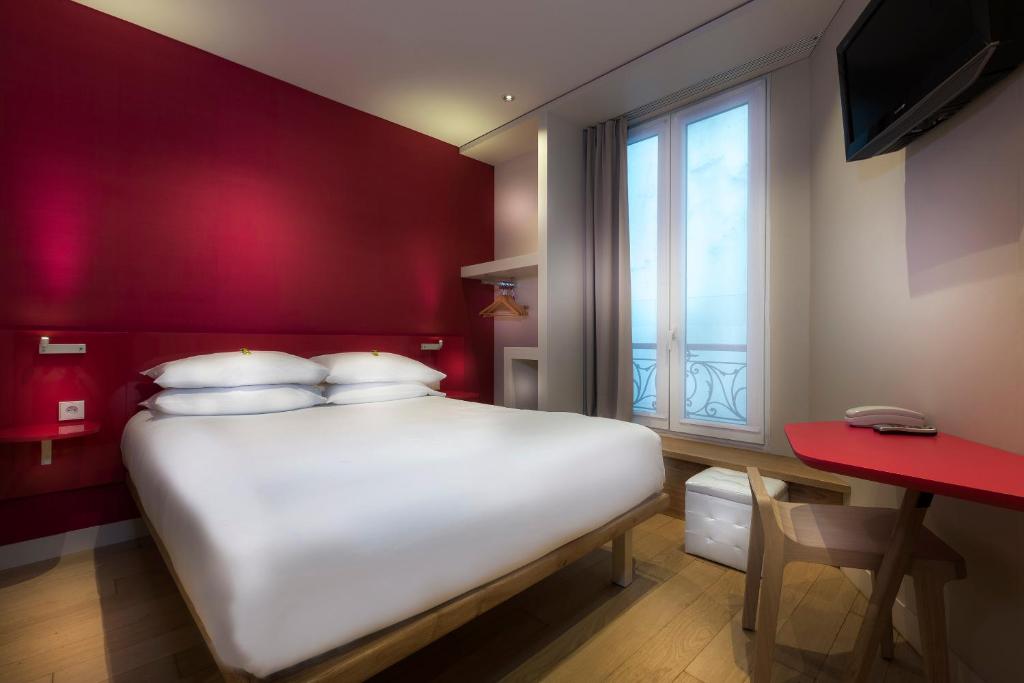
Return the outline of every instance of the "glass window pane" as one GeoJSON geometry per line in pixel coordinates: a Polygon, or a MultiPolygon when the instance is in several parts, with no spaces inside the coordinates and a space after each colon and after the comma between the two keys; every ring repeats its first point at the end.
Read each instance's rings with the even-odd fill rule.
{"type": "Polygon", "coordinates": [[[627,145],[628,212],[629,223],[633,359],[634,411],[654,412],[656,408],[657,299],[658,197],[658,136],[653,136],[627,145]]]}
{"type": "Polygon", "coordinates": [[[748,105],[743,105],[686,125],[685,189],[686,245],[684,384],[685,418],[735,424],[747,424],[747,281],[748,235],[748,105]]]}

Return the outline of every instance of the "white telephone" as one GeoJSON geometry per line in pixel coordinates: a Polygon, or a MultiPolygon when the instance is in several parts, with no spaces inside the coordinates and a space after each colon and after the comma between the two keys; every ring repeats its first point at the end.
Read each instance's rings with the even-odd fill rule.
{"type": "Polygon", "coordinates": [[[862,406],[849,409],[845,414],[845,421],[852,426],[868,427],[881,424],[888,425],[896,425],[908,427],[925,427],[925,416],[920,412],[893,406],[862,406]]]}

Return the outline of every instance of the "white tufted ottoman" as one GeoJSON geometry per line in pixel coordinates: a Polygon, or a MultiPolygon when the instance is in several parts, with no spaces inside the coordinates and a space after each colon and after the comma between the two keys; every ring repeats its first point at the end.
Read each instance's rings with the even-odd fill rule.
{"type": "MultiPolygon", "coordinates": [[[[752,504],[748,478],[745,473],[712,466],[688,479],[685,485],[685,551],[743,571],[746,571],[752,504]]],[[[764,481],[770,495],[779,500],[788,500],[787,485],[784,481],[765,477],[764,481]]]]}

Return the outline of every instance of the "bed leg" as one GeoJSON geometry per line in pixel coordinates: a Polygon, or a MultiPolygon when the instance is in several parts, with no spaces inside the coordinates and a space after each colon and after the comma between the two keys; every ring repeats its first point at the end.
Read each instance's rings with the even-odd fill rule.
{"type": "Polygon", "coordinates": [[[612,556],[612,582],[625,588],[633,582],[633,555],[632,538],[633,530],[629,529],[613,539],[612,556]]]}

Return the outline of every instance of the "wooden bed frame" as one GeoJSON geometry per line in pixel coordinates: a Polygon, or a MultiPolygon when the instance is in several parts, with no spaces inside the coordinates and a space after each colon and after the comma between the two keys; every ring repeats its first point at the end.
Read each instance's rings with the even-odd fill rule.
{"type": "Polygon", "coordinates": [[[224,665],[217,656],[207,632],[178,576],[166,547],[147,516],[134,484],[129,477],[127,483],[130,491],[165,563],[225,680],[229,682],[282,681],[308,683],[326,681],[363,681],[420,649],[608,542],[612,541],[613,583],[628,587],[633,578],[632,528],[668,507],[669,497],[664,493],[654,494],[640,504],[598,528],[558,548],[535,561],[420,614],[264,678],[224,665]]]}

